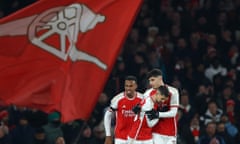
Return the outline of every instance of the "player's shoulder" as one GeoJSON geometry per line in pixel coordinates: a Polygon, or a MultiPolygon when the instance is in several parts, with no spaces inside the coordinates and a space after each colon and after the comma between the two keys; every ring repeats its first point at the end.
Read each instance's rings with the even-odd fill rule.
{"type": "Polygon", "coordinates": [[[143,97],[143,93],[137,91],[137,98],[138,98],[142,99],[143,97]]]}
{"type": "Polygon", "coordinates": [[[150,93],[155,89],[152,88],[150,88],[146,90],[143,95],[145,96],[143,97],[146,97],[150,95],[150,93]]]}
{"type": "Polygon", "coordinates": [[[172,86],[168,85],[167,86],[168,88],[171,93],[178,93],[178,89],[172,86]]]}
{"type": "Polygon", "coordinates": [[[149,96],[145,98],[144,98],[141,103],[142,107],[142,111],[148,111],[152,109],[154,104],[150,96],[149,96]]]}
{"type": "Polygon", "coordinates": [[[149,93],[150,93],[155,89],[152,88],[147,89],[144,93],[144,94],[149,93]]]}
{"type": "Polygon", "coordinates": [[[119,101],[120,100],[124,98],[124,92],[120,92],[122,93],[119,93],[112,98],[111,102],[119,101]]]}

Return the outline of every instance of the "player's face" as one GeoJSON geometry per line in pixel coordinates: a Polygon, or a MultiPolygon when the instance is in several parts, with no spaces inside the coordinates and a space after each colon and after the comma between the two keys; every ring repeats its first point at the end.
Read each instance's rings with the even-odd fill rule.
{"type": "Polygon", "coordinates": [[[135,93],[135,91],[137,87],[136,81],[130,80],[126,80],[125,83],[125,92],[128,97],[133,97],[135,93]]]}
{"type": "Polygon", "coordinates": [[[166,96],[161,94],[162,93],[157,92],[155,96],[155,99],[157,103],[163,103],[169,98],[167,97],[166,96]]]}
{"type": "Polygon", "coordinates": [[[162,76],[158,76],[156,77],[150,77],[149,79],[149,83],[152,88],[156,89],[161,85],[162,81],[162,76]]]}

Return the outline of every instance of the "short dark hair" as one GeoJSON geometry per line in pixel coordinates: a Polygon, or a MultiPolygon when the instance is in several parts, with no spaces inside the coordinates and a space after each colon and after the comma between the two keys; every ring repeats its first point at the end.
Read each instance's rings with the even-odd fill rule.
{"type": "Polygon", "coordinates": [[[170,95],[170,93],[167,86],[165,85],[163,85],[159,87],[158,90],[160,93],[166,97],[169,97],[170,95]]]}
{"type": "Polygon", "coordinates": [[[147,73],[147,78],[148,80],[151,76],[152,77],[162,76],[162,71],[159,69],[154,69],[150,71],[147,73]]]}
{"type": "Polygon", "coordinates": [[[137,78],[136,77],[132,75],[129,75],[125,77],[125,80],[129,80],[134,81],[137,83],[137,78]]]}

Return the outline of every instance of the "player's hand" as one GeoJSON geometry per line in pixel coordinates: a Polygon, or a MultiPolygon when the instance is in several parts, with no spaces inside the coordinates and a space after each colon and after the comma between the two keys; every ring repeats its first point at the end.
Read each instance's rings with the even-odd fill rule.
{"type": "Polygon", "coordinates": [[[141,107],[140,104],[135,105],[132,109],[132,111],[136,114],[137,114],[141,111],[141,107]]]}
{"type": "Polygon", "coordinates": [[[151,120],[159,118],[159,112],[157,110],[151,109],[153,110],[147,111],[146,112],[147,117],[151,120]]]}
{"type": "Polygon", "coordinates": [[[104,144],[113,144],[113,141],[112,136],[106,136],[104,144]]]}

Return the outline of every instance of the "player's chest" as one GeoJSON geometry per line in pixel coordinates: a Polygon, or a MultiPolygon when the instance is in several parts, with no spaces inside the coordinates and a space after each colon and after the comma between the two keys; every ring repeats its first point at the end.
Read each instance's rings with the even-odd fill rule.
{"type": "Polygon", "coordinates": [[[136,99],[132,100],[123,99],[125,100],[119,101],[118,105],[118,109],[125,110],[130,110],[136,105],[141,102],[139,101],[141,100],[136,99]]]}

